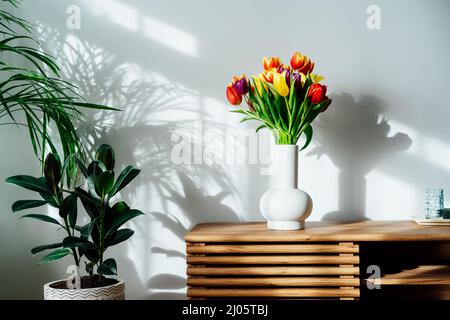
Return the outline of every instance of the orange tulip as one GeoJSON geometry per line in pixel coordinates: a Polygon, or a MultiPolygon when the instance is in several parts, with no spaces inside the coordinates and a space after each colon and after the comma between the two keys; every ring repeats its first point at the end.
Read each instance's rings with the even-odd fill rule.
{"type": "Polygon", "coordinates": [[[226,91],[226,95],[229,102],[233,105],[240,105],[242,101],[242,97],[236,90],[231,83],[229,84],[228,85],[226,91]]]}
{"type": "Polygon", "coordinates": [[[291,58],[290,63],[292,68],[296,70],[301,73],[305,74],[305,75],[312,72],[314,68],[314,62],[313,62],[305,55],[300,54],[302,53],[296,52],[295,52],[291,58]]]}
{"type": "Polygon", "coordinates": [[[262,75],[265,81],[269,83],[273,83],[273,74],[277,72],[277,70],[276,68],[272,68],[272,69],[266,71],[262,73],[262,75]]]}
{"type": "Polygon", "coordinates": [[[264,57],[262,63],[265,71],[270,70],[273,68],[278,68],[281,64],[280,58],[278,57],[269,57],[271,58],[264,57]]]}

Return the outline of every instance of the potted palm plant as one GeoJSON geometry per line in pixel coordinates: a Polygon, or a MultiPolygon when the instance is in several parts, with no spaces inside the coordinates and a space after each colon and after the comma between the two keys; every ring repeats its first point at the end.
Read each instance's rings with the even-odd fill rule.
{"type": "Polygon", "coordinates": [[[41,199],[27,200],[17,200],[12,206],[13,213],[28,209],[47,205],[58,209],[59,219],[43,214],[24,214],[21,218],[33,219],[52,224],[62,230],[64,234],[61,240],[55,243],[40,245],[30,250],[33,255],[46,251],[50,251],[39,260],[41,264],[56,261],[67,256],[72,256],[76,272],[69,279],[55,281],[44,285],[44,299],[116,300],[125,298],[125,284],[122,280],[109,277],[117,274],[117,264],[114,258],[105,259],[105,252],[111,247],[127,240],[135,233],[132,229],[122,228],[125,223],[144,213],[135,209],[131,209],[123,200],[111,204],[111,198],[124,188],[141,172],[132,166],[127,166],[116,178],[114,170],[115,162],[114,150],[108,145],[102,145],[96,149],[94,160],[86,167],[81,160],[73,156],[84,178],[84,185],[76,186],[70,190],[65,187],[64,176],[65,168],[70,160],[68,159],[62,164],[56,154],[50,153],[46,156],[44,167],[44,175],[38,178],[26,175],[11,176],[5,182],[36,192],[41,199]],[[78,199],[87,213],[88,223],[79,226],[78,199]],[[87,276],[77,276],[83,261],[87,276]]]}
{"type": "Polygon", "coordinates": [[[79,158],[84,159],[84,149],[80,138],[77,133],[76,124],[83,116],[82,109],[118,110],[107,106],[87,102],[78,92],[80,88],[62,79],[59,65],[53,57],[42,50],[42,45],[33,36],[33,25],[26,20],[21,18],[14,14],[13,10],[19,8],[21,0],[3,0],[1,4],[9,5],[8,10],[0,8],[0,126],[7,125],[12,125],[18,128],[26,126],[35,155],[43,166],[47,150],[57,154],[57,140],[61,147],[64,160],[68,159],[65,173],[67,177],[66,183],[70,184],[77,174],[77,168],[72,154],[76,154],[79,158]]]}

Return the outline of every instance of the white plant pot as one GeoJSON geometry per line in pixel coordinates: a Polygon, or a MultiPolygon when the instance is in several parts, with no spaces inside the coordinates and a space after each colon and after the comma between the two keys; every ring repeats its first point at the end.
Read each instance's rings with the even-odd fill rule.
{"type": "Polygon", "coordinates": [[[267,228],[277,230],[296,230],[305,228],[305,221],[311,213],[312,209],[312,198],[306,193],[298,188],[298,145],[276,145],[272,151],[272,159],[275,165],[275,172],[272,178],[273,187],[266,192],[262,197],[260,201],[260,209],[262,214],[267,221],[267,228]]]}
{"type": "Polygon", "coordinates": [[[96,288],[78,289],[59,289],[53,288],[49,285],[65,280],[60,280],[48,283],[44,285],[44,300],[125,300],[125,283],[122,279],[117,279],[119,282],[115,284],[108,286],[96,288]]]}

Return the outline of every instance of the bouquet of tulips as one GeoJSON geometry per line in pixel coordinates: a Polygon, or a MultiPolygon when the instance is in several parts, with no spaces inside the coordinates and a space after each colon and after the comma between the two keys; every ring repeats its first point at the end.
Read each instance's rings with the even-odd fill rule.
{"type": "Polygon", "coordinates": [[[241,105],[243,98],[249,108],[242,108],[231,111],[245,115],[241,121],[256,120],[262,123],[255,131],[268,127],[274,135],[277,144],[296,144],[301,135],[305,134],[306,141],[301,150],[305,149],[312,139],[313,131],[311,124],[318,114],[326,110],[331,103],[331,99],[326,96],[327,87],[319,82],[325,78],[317,74],[313,74],[314,63],[306,56],[296,51],[290,61],[290,66],[283,64],[278,57],[264,58],[262,62],[264,70],[257,76],[253,75],[250,79],[244,75],[232,78],[232,82],[228,84],[226,91],[227,98],[231,104],[236,106],[241,105]]]}

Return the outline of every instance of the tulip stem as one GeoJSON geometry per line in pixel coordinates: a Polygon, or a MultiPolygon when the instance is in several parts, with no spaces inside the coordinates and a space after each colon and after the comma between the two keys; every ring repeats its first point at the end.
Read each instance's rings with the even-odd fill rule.
{"type": "Polygon", "coordinates": [[[291,112],[288,101],[285,95],[284,100],[285,98],[286,107],[288,112],[289,120],[289,125],[288,130],[289,134],[290,134],[292,127],[292,117],[291,112]]]}

